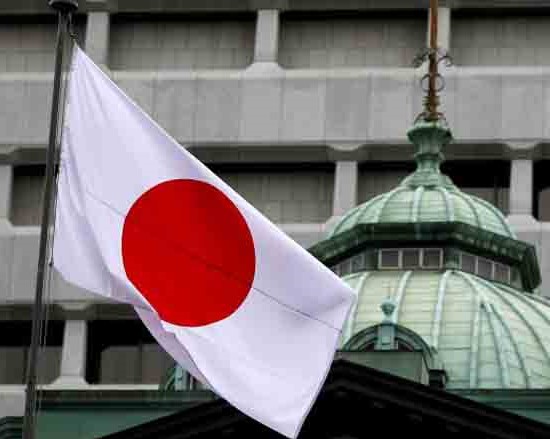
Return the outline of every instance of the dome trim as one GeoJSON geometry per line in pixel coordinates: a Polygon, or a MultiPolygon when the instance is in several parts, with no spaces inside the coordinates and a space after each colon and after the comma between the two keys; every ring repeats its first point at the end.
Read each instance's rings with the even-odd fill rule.
{"type": "MultiPolygon", "coordinates": [[[[546,315],[536,306],[528,299],[520,293],[513,289],[505,285],[501,285],[503,289],[515,296],[525,304],[535,311],[535,313],[541,317],[546,323],[550,325],[550,318],[546,315]]],[[[550,305],[550,303],[545,302],[542,298],[533,295],[528,298],[542,304],[550,307],[550,305]]]]}
{"type": "Polygon", "coordinates": [[[443,304],[446,291],[447,281],[449,277],[453,270],[446,270],[440,280],[438,288],[438,296],[436,305],[434,313],[434,321],[432,329],[432,346],[436,349],[438,349],[439,337],[441,326],[442,320],[442,316],[443,304]]]}
{"type": "MultiPolygon", "coordinates": [[[[545,356],[547,361],[550,362],[550,353],[547,348],[540,335],[529,321],[519,309],[504,295],[500,293],[494,285],[482,278],[482,283],[498,295],[517,315],[523,322],[529,330],[532,335],[540,346],[545,356]]],[[[538,315],[543,315],[548,323],[548,321],[545,315],[541,313],[538,315]]],[[[534,309],[537,307],[531,307],[534,309]]]]}
{"type": "Polygon", "coordinates": [[[394,324],[397,324],[398,322],[399,315],[401,303],[403,298],[406,287],[410,278],[412,274],[412,269],[404,273],[401,278],[396,292],[395,303],[395,309],[392,318],[394,324]]]}
{"type": "MultiPolygon", "coordinates": [[[[376,205],[368,214],[369,222],[353,224],[347,221],[337,235],[316,244],[308,250],[326,266],[333,266],[367,249],[393,248],[397,246],[413,246],[424,245],[427,240],[432,246],[454,248],[507,265],[513,268],[517,268],[522,289],[530,292],[540,284],[541,278],[535,247],[528,243],[503,235],[499,225],[500,234],[474,225],[475,219],[470,218],[468,223],[459,221],[450,222],[446,219],[442,222],[431,221],[423,222],[385,222],[376,223],[370,222],[380,205],[376,205]]],[[[469,214],[467,205],[461,208],[469,214]]],[[[452,264],[448,269],[456,267],[452,264]]],[[[407,202],[412,204],[412,198],[407,202]]],[[[443,201],[440,199],[443,210],[443,201]]]]}
{"type": "Polygon", "coordinates": [[[435,187],[436,191],[440,192],[442,195],[444,199],[447,213],[448,220],[450,221],[454,221],[455,219],[454,204],[452,203],[450,195],[448,190],[444,187],[435,187]]]}
{"type": "Polygon", "coordinates": [[[481,311],[481,300],[479,296],[475,296],[474,299],[475,303],[474,307],[475,313],[472,321],[471,336],[472,340],[470,348],[469,382],[470,388],[478,388],[478,366],[479,362],[480,340],[481,311]]]}
{"type": "MultiPolygon", "coordinates": [[[[404,326],[389,324],[395,329],[394,337],[396,341],[403,341],[414,350],[422,352],[426,362],[426,366],[430,369],[444,369],[443,362],[436,351],[434,351],[418,333],[404,326]]],[[[381,323],[364,328],[347,341],[341,350],[348,351],[364,351],[369,344],[373,344],[378,339],[379,333],[379,329],[387,324],[381,323]]]]}
{"type": "Polygon", "coordinates": [[[359,215],[357,216],[362,217],[369,208],[374,204],[388,195],[389,194],[385,193],[377,196],[372,199],[359,209],[358,208],[359,215]]]}
{"type": "Polygon", "coordinates": [[[413,222],[417,222],[418,220],[419,213],[421,201],[422,198],[424,193],[424,186],[420,186],[416,188],[414,196],[412,209],[411,212],[411,221],[413,222]]]}
{"type": "Polygon", "coordinates": [[[357,206],[346,213],[334,228],[329,235],[329,239],[339,233],[339,231],[343,226],[353,215],[358,214],[358,216],[362,216],[367,209],[374,203],[388,194],[381,194],[376,196],[369,201],[361,205],[357,206]]]}
{"type": "Polygon", "coordinates": [[[457,190],[453,192],[466,203],[472,212],[476,222],[477,227],[483,229],[483,227],[480,219],[479,214],[471,198],[459,190],[457,190]]]}
{"type": "Polygon", "coordinates": [[[472,289],[481,299],[481,307],[487,317],[491,331],[493,341],[497,348],[496,350],[499,366],[501,381],[503,387],[508,388],[510,387],[510,379],[509,366],[506,360],[502,337],[500,333],[500,328],[495,321],[495,317],[493,307],[487,300],[483,292],[479,289],[477,284],[472,280],[471,276],[458,270],[457,273],[467,281],[472,289]]]}
{"type": "MultiPolygon", "coordinates": [[[[357,296],[357,299],[353,305],[351,309],[343,332],[344,336],[344,340],[348,340],[352,337],[353,333],[353,324],[356,320],[357,313],[359,301],[357,296]]],[[[372,272],[363,273],[362,277],[359,282],[357,288],[352,289],[358,297],[358,292],[362,291],[365,284],[367,280],[372,274],[372,272]]]]}
{"type": "MultiPolygon", "coordinates": [[[[353,215],[358,213],[361,209],[362,210],[361,206],[356,206],[356,207],[347,212],[341,219],[330,233],[329,238],[337,234],[338,232],[343,226],[353,215]]],[[[364,209],[369,203],[365,203],[367,204],[362,208],[364,209]]]]}
{"type": "Polygon", "coordinates": [[[516,356],[518,359],[524,378],[525,384],[528,389],[532,387],[530,374],[525,364],[524,360],[524,356],[521,351],[518,343],[513,333],[505,322],[503,318],[500,313],[494,308],[494,312],[501,325],[504,329],[513,346],[516,356]]]}
{"type": "MultiPolygon", "coordinates": [[[[359,301],[354,313],[349,340],[365,328],[382,324],[390,325],[397,324],[403,325],[420,335],[433,352],[437,352],[443,362],[448,365],[448,388],[465,389],[522,388],[526,389],[546,388],[550,387],[550,304],[539,303],[525,291],[507,287],[456,268],[451,265],[447,268],[421,272],[414,270],[399,270],[391,271],[367,270],[344,278],[356,292],[359,301]],[[392,313],[380,313],[377,304],[386,304],[389,299],[400,308],[394,308],[392,313]]],[[[346,347],[346,340],[343,335],[341,345],[346,347]]]]}
{"type": "Polygon", "coordinates": [[[398,187],[394,189],[386,194],[384,200],[383,200],[378,212],[376,218],[374,222],[379,223],[384,210],[387,205],[392,198],[402,192],[408,189],[409,188],[399,186],[398,187]]]}
{"type": "Polygon", "coordinates": [[[509,235],[510,236],[515,237],[515,233],[512,231],[507,222],[501,214],[501,212],[494,206],[490,203],[483,199],[478,197],[476,197],[477,201],[479,202],[487,208],[498,218],[504,229],[509,235]]]}
{"type": "Polygon", "coordinates": [[[511,387],[509,365],[506,357],[501,328],[496,321],[495,312],[493,305],[487,302],[485,298],[482,299],[483,308],[488,318],[492,333],[493,340],[497,347],[497,352],[500,369],[501,380],[503,387],[507,388],[511,387]]]}

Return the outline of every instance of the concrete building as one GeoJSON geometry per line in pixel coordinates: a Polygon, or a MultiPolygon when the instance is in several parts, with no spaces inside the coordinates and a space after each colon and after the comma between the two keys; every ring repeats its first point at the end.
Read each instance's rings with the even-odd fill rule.
{"type": "MultiPolygon", "coordinates": [[[[74,27],[81,45],[131,97],[170,133],[302,245],[309,247],[323,239],[348,210],[395,187],[414,167],[407,131],[421,108],[423,93],[419,85],[426,67],[411,68],[413,57],[425,48],[428,31],[426,2],[415,0],[358,1],[354,0],[279,0],[185,1],[83,0],[74,27]]],[[[447,1],[441,7],[439,45],[451,53],[455,65],[443,68],[446,86],[442,93],[443,109],[456,140],[445,149],[444,170],[464,192],[480,197],[504,212],[515,236],[535,247],[543,279],[535,294],[550,296],[550,178],[546,169],[550,155],[550,0],[447,1]]],[[[29,337],[38,245],[39,217],[52,80],[55,19],[43,0],[2,0],[0,8],[0,198],[0,419],[23,413],[23,375],[29,337]]],[[[154,391],[171,363],[128,308],[102,301],[67,284],[53,274],[49,290],[49,321],[42,358],[43,381],[47,390],[88,389],[91,395],[103,391],[154,391]]]]}

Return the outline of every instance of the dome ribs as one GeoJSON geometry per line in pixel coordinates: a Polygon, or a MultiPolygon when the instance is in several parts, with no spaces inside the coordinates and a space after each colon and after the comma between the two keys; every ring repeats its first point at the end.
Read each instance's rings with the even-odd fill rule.
{"type": "Polygon", "coordinates": [[[447,270],[443,275],[440,280],[438,288],[438,293],[436,305],[434,313],[434,319],[432,329],[432,337],[431,335],[432,346],[436,349],[438,349],[440,329],[441,329],[442,317],[443,306],[447,284],[448,278],[453,272],[453,270],[447,270]]]}
{"type": "Polygon", "coordinates": [[[499,311],[495,308],[493,308],[494,313],[496,316],[502,327],[505,331],[512,344],[523,374],[525,383],[525,387],[530,388],[532,387],[531,379],[530,375],[529,370],[526,365],[524,360],[524,356],[521,351],[520,346],[515,337],[513,333],[505,322],[499,311]]]}
{"type": "Polygon", "coordinates": [[[435,190],[441,193],[443,197],[445,203],[447,214],[448,221],[454,221],[455,219],[454,204],[452,203],[450,195],[448,190],[444,187],[436,187],[435,190]]]}
{"type": "MultiPolygon", "coordinates": [[[[498,291],[494,285],[482,279],[483,284],[493,291],[519,318],[526,326],[533,337],[539,345],[549,365],[550,363],[550,353],[546,345],[543,341],[540,335],[533,325],[525,316],[525,314],[504,295],[498,291]]],[[[550,319],[530,302],[527,298],[516,294],[516,297],[520,298],[521,301],[532,309],[548,323],[550,324],[550,319]]]]}
{"type": "Polygon", "coordinates": [[[400,310],[401,305],[409,279],[413,272],[411,271],[407,271],[402,274],[394,299],[396,307],[393,314],[393,323],[397,324],[398,322],[400,310]]]}
{"type": "Polygon", "coordinates": [[[489,324],[491,335],[492,336],[496,351],[498,360],[502,386],[506,388],[510,388],[510,378],[508,362],[506,358],[502,337],[500,333],[500,328],[495,321],[496,318],[493,312],[492,304],[488,302],[483,292],[479,288],[476,282],[473,281],[471,275],[458,271],[457,273],[465,279],[471,287],[473,292],[479,296],[481,303],[481,308],[486,314],[489,324]]]}

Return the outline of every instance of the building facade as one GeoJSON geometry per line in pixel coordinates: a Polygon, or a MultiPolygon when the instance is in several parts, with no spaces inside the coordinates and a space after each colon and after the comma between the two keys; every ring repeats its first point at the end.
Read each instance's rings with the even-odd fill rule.
{"type": "MultiPolygon", "coordinates": [[[[171,134],[303,246],[310,247],[324,238],[351,209],[396,187],[415,167],[407,133],[422,106],[423,92],[419,84],[426,67],[412,68],[412,59],[426,48],[428,21],[425,2],[413,0],[359,1],[347,0],[316,2],[304,0],[166,1],[83,0],[73,24],[80,44],[132,98],[171,134]]],[[[533,245],[542,278],[532,295],[550,295],[550,178],[547,173],[550,103],[550,0],[451,1],[443,2],[439,15],[439,46],[450,52],[455,64],[441,67],[445,82],[441,106],[453,131],[454,142],[446,147],[443,171],[467,194],[476,196],[505,213],[509,230],[493,230],[533,245]]],[[[35,279],[41,198],[52,79],[55,18],[42,0],[3,0],[0,13],[0,143],[0,418],[22,416],[24,395],[23,383],[35,279]]],[[[104,302],[67,284],[54,274],[50,280],[48,318],[41,367],[46,390],[56,392],[87,390],[91,396],[107,391],[155,392],[171,363],[127,307],[104,302]]],[[[515,275],[494,264],[487,270],[513,281],[515,275]]],[[[180,403],[177,399],[163,402],[167,414],[180,403]]],[[[192,389],[196,384],[187,379],[185,386],[192,389]]]]}

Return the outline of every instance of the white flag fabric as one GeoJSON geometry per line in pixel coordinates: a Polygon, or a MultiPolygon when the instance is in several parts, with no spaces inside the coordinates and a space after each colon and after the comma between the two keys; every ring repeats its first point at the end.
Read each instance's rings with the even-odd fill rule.
{"type": "Polygon", "coordinates": [[[341,280],[288,237],[167,134],[117,87],[79,48],[75,48],[68,87],[62,144],[53,257],[54,266],[68,282],[109,298],[131,304],[160,345],[182,366],[211,389],[246,414],[289,437],[296,436],[324,381],[337,346],[341,330],[354,299],[354,294],[341,280]]]}

